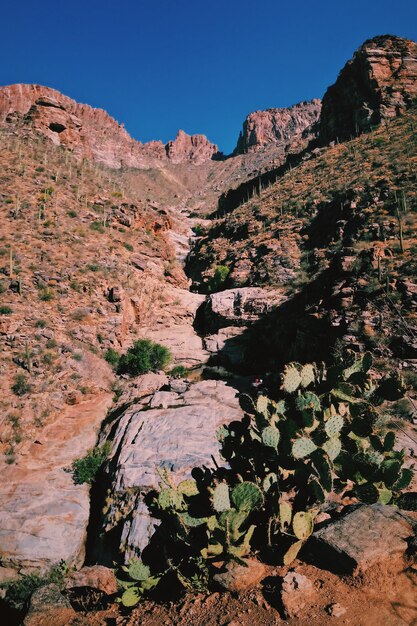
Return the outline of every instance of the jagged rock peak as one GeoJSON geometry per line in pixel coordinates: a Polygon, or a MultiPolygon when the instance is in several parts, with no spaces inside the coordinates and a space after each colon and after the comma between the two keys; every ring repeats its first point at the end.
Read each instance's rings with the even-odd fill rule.
{"type": "Polygon", "coordinates": [[[43,134],[56,144],[70,149],[79,157],[92,159],[112,168],[131,167],[148,167],[156,161],[188,162],[199,163],[211,159],[214,154],[218,152],[217,147],[210,143],[203,134],[190,137],[181,131],[174,142],[170,142],[165,146],[161,141],[153,141],[144,144],[133,139],[127,132],[124,127],[103,110],[79,103],[56,90],[48,87],[30,84],[17,84],[8,86],[0,87],[0,125],[6,124],[28,129],[43,134]]]}
{"type": "Polygon", "coordinates": [[[299,103],[287,108],[272,108],[265,110],[259,110],[249,114],[246,118],[235,149],[234,154],[243,154],[261,149],[268,144],[274,144],[288,146],[298,137],[302,136],[307,138],[315,136],[321,109],[321,102],[318,98],[313,100],[299,103]]]}
{"type": "Polygon", "coordinates": [[[190,136],[182,130],[179,130],[176,139],[167,143],[165,147],[166,153],[169,159],[174,163],[180,163],[186,161],[190,161],[198,164],[212,159],[219,156],[219,151],[217,146],[209,141],[205,135],[198,134],[190,136]]]}
{"type": "Polygon", "coordinates": [[[322,142],[327,143],[332,140],[349,138],[360,132],[370,130],[373,125],[377,125],[384,119],[392,118],[400,114],[417,100],[417,42],[391,35],[381,35],[368,40],[356,51],[352,59],[348,61],[340,73],[334,85],[330,87],[324,95],[319,135],[322,142]]]}

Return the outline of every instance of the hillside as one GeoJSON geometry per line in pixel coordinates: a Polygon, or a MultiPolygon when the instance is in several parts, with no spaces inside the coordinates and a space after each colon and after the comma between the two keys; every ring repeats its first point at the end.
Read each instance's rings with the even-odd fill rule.
{"type": "Polygon", "coordinates": [[[0,614],[13,626],[135,625],[230,626],[345,623],[366,624],[384,623],[402,626],[415,620],[415,456],[417,452],[417,227],[417,43],[387,35],[364,42],[322,99],[248,114],[233,154],[226,157],[204,136],[180,132],[172,142],[142,144],[106,113],[39,85],[0,86],[0,386],[1,396],[0,433],[0,614]]]}

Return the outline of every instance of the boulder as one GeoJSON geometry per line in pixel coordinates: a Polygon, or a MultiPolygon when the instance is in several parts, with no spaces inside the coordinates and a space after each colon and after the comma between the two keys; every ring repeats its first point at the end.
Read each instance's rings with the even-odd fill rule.
{"type": "Polygon", "coordinates": [[[295,571],[289,571],[284,578],[282,582],[281,597],[281,601],[286,618],[296,618],[305,608],[308,604],[313,604],[316,593],[312,582],[304,575],[295,571]]]}
{"type": "Polygon", "coordinates": [[[215,332],[222,328],[232,326],[236,327],[245,326],[258,320],[271,312],[281,303],[286,299],[281,291],[273,290],[269,290],[257,287],[244,287],[240,288],[230,289],[208,295],[204,311],[205,323],[205,327],[207,331],[215,332]]]}
{"type": "MultiPolygon", "coordinates": [[[[193,467],[202,465],[213,466],[213,456],[220,465],[219,445],[215,434],[221,425],[243,417],[236,390],[221,381],[207,380],[192,384],[183,394],[183,404],[179,406],[141,410],[140,405],[136,411],[134,405],[121,417],[115,427],[110,466],[115,468],[111,489],[112,493],[137,493],[158,487],[159,477],[156,469],[160,466],[165,466],[171,469],[177,482],[190,476],[193,467]]],[[[153,531],[155,521],[150,516],[140,497],[133,496],[134,515],[124,522],[122,541],[126,547],[126,558],[128,559],[147,544],[153,531]]],[[[105,514],[104,526],[108,532],[120,522],[117,502],[105,514]]]]}
{"type": "Polygon", "coordinates": [[[36,590],[32,595],[28,612],[23,622],[23,626],[68,626],[77,614],[71,606],[68,599],[62,595],[60,588],[55,584],[49,584],[36,590]]]}
{"type": "Polygon", "coordinates": [[[406,540],[414,534],[412,526],[408,518],[399,511],[396,507],[378,504],[356,506],[339,519],[331,522],[314,533],[310,542],[309,550],[314,564],[339,574],[357,574],[378,563],[388,562],[394,557],[403,554],[407,548],[406,540]]]}
{"type": "Polygon", "coordinates": [[[82,567],[81,569],[70,574],[65,580],[65,588],[69,590],[86,587],[89,587],[100,591],[106,595],[110,596],[116,594],[118,590],[118,587],[114,571],[106,567],[99,565],[82,567]]]}
{"type": "Polygon", "coordinates": [[[252,559],[242,559],[246,565],[239,564],[233,561],[229,562],[226,566],[225,571],[217,573],[213,577],[215,582],[225,589],[232,592],[239,592],[256,586],[262,579],[266,577],[268,571],[266,566],[257,560],[252,559]]]}

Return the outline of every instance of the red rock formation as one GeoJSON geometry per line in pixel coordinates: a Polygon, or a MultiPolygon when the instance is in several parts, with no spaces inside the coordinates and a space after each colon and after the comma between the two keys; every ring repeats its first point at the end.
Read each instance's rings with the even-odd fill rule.
{"type": "Polygon", "coordinates": [[[174,142],[169,142],[166,147],[162,142],[154,141],[144,144],[133,139],[121,125],[103,110],[80,104],[55,90],[44,86],[17,84],[0,88],[0,124],[14,124],[26,126],[46,136],[56,144],[70,149],[81,158],[87,157],[102,163],[111,168],[130,167],[148,167],[155,161],[171,160],[175,163],[186,162],[201,163],[210,159],[217,151],[217,147],[210,143],[204,135],[188,136],[181,130],[174,142]]]}
{"type": "Polygon", "coordinates": [[[318,98],[308,102],[303,102],[288,108],[273,108],[262,111],[257,111],[248,115],[243,125],[243,130],[240,134],[234,154],[242,154],[259,150],[270,143],[281,147],[285,150],[298,138],[314,138],[321,108],[321,102],[318,98]]]}
{"type": "Polygon", "coordinates": [[[191,136],[179,129],[176,139],[167,143],[165,147],[168,158],[174,163],[180,163],[186,161],[190,161],[198,164],[210,160],[219,153],[218,147],[207,140],[206,135],[195,135],[191,136]]]}
{"type": "Polygon", "coordinates": [[[353,57],[342,69],[335,84],[328,89],[323,99],[323,103],[320,128],[320,139],[324,143],[337,139],[347,138],[361,131],[366,131],[384,119],[395,117],[411,105],[417,99],[417,43],[401,38],[389,35],[375,37],[365,42],[356,52],[353,57]]]}

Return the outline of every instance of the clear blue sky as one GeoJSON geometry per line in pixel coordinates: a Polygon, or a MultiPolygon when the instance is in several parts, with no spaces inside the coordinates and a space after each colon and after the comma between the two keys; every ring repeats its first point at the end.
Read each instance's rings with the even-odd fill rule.
{"type": "Polygon", "coordinates": [[[232,150],[246,114],[257,109],[290,105],[301,100],[320,97],[356,48],[367,38],[387,32],[417,40],[417,0],[255,0],[21,0],[2,2],[0,49],[1,59],[0,84],[37,83],[51,86],[79,101],[105,109],[128,129],[134,137],[143,141],[174,138],[179,127],[190,133],[204,133],[226,153],[232,150]]]}

